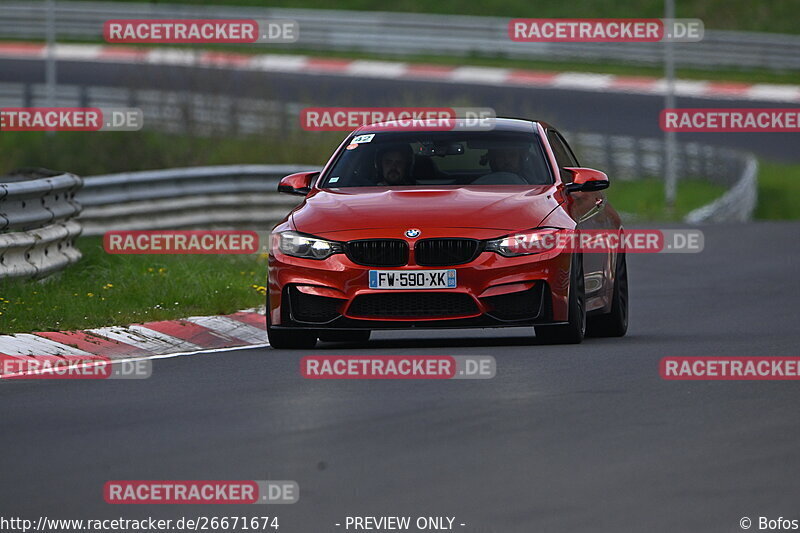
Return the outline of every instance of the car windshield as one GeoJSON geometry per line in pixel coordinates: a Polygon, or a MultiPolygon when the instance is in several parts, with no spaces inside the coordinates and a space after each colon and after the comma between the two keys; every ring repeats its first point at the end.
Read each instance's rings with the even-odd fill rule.
{"type": "Polygon", "coordinates": [[[520,186],[549,184],[553,182],[539,140],[533,133],[493,132],[382,132],[355,135],[342,151],[335,164],[326,175],[321,186],[327,188],[390,186],[448,186],[467,185],[474,186],[513,185],[520,186]]]}

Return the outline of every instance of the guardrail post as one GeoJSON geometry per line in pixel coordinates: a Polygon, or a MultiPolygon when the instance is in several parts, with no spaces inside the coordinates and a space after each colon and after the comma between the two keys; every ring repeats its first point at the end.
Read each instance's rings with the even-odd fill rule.
{"type": "Polygon", "coordinates": [[[616,159],[616,153],[615,148],[613,142],[612,136],[608,135],[603,135],[603,143],[604,151],[606,158],[606,163],[607,173],[610,175],[616,175],[617,164],[616,159]]]}
{"type": "Polygon", "coordinates": [[[34,107],[34,96],[33,85],[32,83],[25,83],[23,91],[23,107],[34,107]]]}
{"type": "Polygon", "coordinates": [[[85,85],[81,85],[79,88],[79,106],[86,108],[91,107],[89,95],[89,88],[85,85]]]}

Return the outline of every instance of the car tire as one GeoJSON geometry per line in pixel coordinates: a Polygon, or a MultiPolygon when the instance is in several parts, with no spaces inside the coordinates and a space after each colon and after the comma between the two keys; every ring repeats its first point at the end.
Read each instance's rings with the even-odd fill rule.
{"type": "Polygon", "coordinates": [[[325,342],[367,342],[369,339],[371,334],[371,330],[322,330],[318,332],[318,340],[325,342]]]}
{"type": "Polygon", "coordinates": [[[611,309],[609,313],[590,317],[587,324],[587,336],[598,337],[620,337],[626,334],[628,326],[628,280],[626,258],[625,253],[619,253],[617,259],[611,309]]]}
{"type": "Polygon", "coordinates": [[[578,254],[573,254],[570,269],[570,280],[568,304],[569,314],[567,323],[562,325],[551,325],[535,326],[536,337],[541,344],[577,344],[582,342],[585,334],[587,321],[586,316],[586,305],[584,276],[582,256],[578,254]]]}

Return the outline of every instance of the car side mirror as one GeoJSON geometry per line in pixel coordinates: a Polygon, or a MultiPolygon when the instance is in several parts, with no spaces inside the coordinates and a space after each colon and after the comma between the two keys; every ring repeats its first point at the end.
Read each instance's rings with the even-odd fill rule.
{"type": "Polygon", "coordinates": [[[314,180],[320,173],[318,172],[301,172],[286,176],[279,181],[278,188],[278,192],[305,196],[311,191],[311,187],[314,180]]]}
{"type": "Polygon", "coordinates": [[[608,177],[605,173],[595,169],[580,167],[565,167],[563,170],[570,172],[573,177],[572,182],[565,185],[567,191],[572,192],[586,192],[602,190],[608,188],[610,184],[608,177]]]}

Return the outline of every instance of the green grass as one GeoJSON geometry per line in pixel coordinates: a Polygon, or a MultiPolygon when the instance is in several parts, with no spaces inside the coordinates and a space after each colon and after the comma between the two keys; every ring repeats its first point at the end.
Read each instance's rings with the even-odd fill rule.
{"type": "Polygon", "coordinates": [[[100,237],[79,239],[78,246],[84,255],[81,261],[56,276],[40,281],[9,279],[0,281],[0,333],[33,331],[66,330],[178,318],[196,315],[225,314],[265,304],[266,260],[262,255],[114,255],[105,253],[100,237]]]}
{"type": "Polygon", "coordinates": [[[691,211],[716,199],[725,192],[725,188],[702,180],[686,179],[678,182],[675,206],[672,211],[667,208],[665,201],[663,180],[654,178],[632,181],[615,180],[613,184],[608,190],[607,195],[611,203],[617,211],[633,215],[638,220],[680,220],[691,211]]]}
{"type": "Polygon", "coordinates": [[[307,132],[289,133],[279,136],[221,137],[198,137],[168,134],[151,131],[133,132],[60,132],[51,136],[41,132],[8,132],[0,135],[0,175],[16,168],[44,166],[48,168],[67,171],[86,176],[117,172],[201,165],[265,163],[286,164],[307,163],[312,166],[323,164],[345,136],[342,132],[323,133],[307,132]]]}
{"type": "Polygon", "coordinates": [[[759,164],[758,187],[758,202],[755,214],[757,219],[800,219],[800,165],[779,164],[766,161],[762,159],[759,164]]]}
{"type": "MultiPolygon", "coordinates": [[[[267,5],[274,7],[408,12],[530,18],[661,18],[664,13],[664,0],[573,0],[569,2],[554,2],[546,0],[483,0],[479,1],[441,0],[434,2],[423,0],[396,0],[392,2],[377,3],[372,0],[338,0],[334,3],[322,0],[271,0],[267,5]]],[[[681,18],[702,18],[706,28],[791,33],[800,33],[800,26],[796,23],[800,16],[800,3],[795,0],[768,0],[761,2],[750,0],[680,0],[676,2],[676,17],[681,18]]],[[[207,5],[239,5],[265,7],[265,0],[168,0],[160,3],[207,5]]]]}

